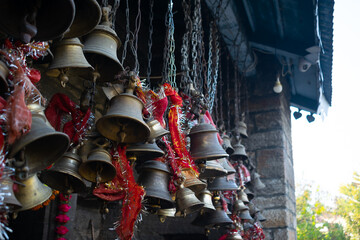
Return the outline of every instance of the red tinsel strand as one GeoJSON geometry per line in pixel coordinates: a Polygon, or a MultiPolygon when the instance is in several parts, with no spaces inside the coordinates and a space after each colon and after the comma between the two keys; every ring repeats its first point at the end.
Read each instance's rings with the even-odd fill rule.
{"type": "Polygon", "coordinates": [[[243,179],[243,181],[246,183],[251,181],[251,176],[250,172],[247,168],[243,163],[240,163],[239,166],[240,170],[241,168],[243,179]]]}
{"type": "MultiPolygon", "coordinates": [[[[217,130],[217,127],[213,121],[210,113],[208,112],[210,111],[206,111],[205,116],[205,122],[209,123],[215,127],[217,130]]],[[[223,141],[218,131],[217,133],[217,137],[220,144],[221,146],[223,143],[223,141]]]]}

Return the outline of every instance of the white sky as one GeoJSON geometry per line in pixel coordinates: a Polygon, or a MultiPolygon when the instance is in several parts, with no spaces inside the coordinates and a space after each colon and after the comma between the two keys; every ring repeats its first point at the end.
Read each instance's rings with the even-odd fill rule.
{"type": "Polygon", "coordinates": [[[332,79],[333,89],[332,106],[329,111],[327,116],[323,122],[320,116],[316,116],[316,120],[312,123],[308,123],[306,119],[307,112],[303,112],[303,117],[297,120],[292,117],[292,131],[294,164],[296,184],[309,183],[319,186],[321,190],[334,194],[338,193],[339,185],[351,182],[352,173],[360,170],[360,81],[359,77],[360,63],[360,0],[336,0],[334,10],[333,66],[332,79]]]}

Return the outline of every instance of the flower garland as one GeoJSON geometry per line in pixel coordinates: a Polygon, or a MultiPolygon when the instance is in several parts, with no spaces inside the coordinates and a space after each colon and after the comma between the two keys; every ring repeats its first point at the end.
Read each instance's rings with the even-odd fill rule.
{"type": "Polygon", "coordinates": [[[54,200],[59,193],[59,191],[55,190],[53,190],[52,194],[49,198],[49,199],[42,203],[32,208],[31,210],[36,211],[44,207],[49,205],[52,200],[54,200]]]}
{"type": "Polygon", "coordinates": [[[59,197],[60,203],[58,207],[59,213],[56,217],[55,220],[58,222],[58,226],[57,226],[55,231],[57,235],[56,240],[66,240],[66,238],[64,238],[64,234],[65,236],[69,230],[68,229],[65,225],[70,219],[66,214],[71,208],[71,206],[69,206],[69,202],[72,197],[71,195],[68,195],[60,193],[59,197]]]}

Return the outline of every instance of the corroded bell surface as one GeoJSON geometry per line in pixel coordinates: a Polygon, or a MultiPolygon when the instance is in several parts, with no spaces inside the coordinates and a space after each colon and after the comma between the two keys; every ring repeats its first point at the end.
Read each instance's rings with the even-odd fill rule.
{"type": "Polygon", "coordinates": [[[205,189],[197,195],[197,197],[200,201],[204,203],[204,207],[201,209],[204,211],[215,211],[215,208],[212,202],[212,195],[210,191],[206,189],[205,189]]]}
{"type": "Polygon", "coordinates": [[[186,215],[200,210],[204,205],[195,195],[193,191],[188,188],[181,186],[180,186],[176,193],[176,197],[177,211],[181,213],[181,215],[187,216],[186,215]]]}
{"type": "Polygon", "coordinates": [[[167,216],[168,217],[175,217],[176,212],[176,208],[170,208],[166,209],[158,209],[156,213],[159,217],[160,222],[163,223],[165,222],[167,216]]]}
{"type": "Polygon", "coordinates": [[[112,180],[116,175],[116,170],[114,166],[111,161],[111,155],[104,149],[100,148],[96,148],[89,153],[87,159],[80,165],[79,172],[82,177],[88,181],[97,183],[106,182],[112,180]]]}
{"type": "Polygon", "coordinates": [[[244,204],[243,201],[239,200],[236,200],[233,205],[233,211],[234,213],[238,213],[245,210],[249,210],[249,207],[244,204]]]}
{"type": "Polygon", "coordinates": [[[227,236],[225,240],[241,240],[243,239],[239,233],[238,232],[238,231],[234,232],[230,232],[227,236]]]}
{"type": "Polygon", "coordinates": [[[71,152],[66,152],[63,157],[56,161],[53,167],[48,170],[42,171],[40,178],[42,182],[54,189],[66,194],[77,193],[85,191],[86,187],[85,183],[84,183],[83,179],[78,172],[81,161],[80,156],[76,152],[76,150],[72,150],[71,152]]]}
{"type": "Polygon", "coordinates": [[[171,197],[168,189],[169,183],[170,172],[168,167],[164,162],[150,160],[143,163],[140,169],[140,174],[137,182],[144,187],[146,193],[143,203],[145,205],[152,208],[174,208],[174,202],[171,197]]]}
{"type": "Polygon", "coordinates": [[[226,171],[227,169],[227,174],[225,175],[229,175],[235,173],[236,171],[229,161],[228,159],[224,158],[220,159],[218,161],[222,166],[226,171]]]}
{"type": "Polygon", "coordinates": [[[189,188],[190,189],[197,194],[204,190],[206,188],[207,184],[196,177],[195,173],[190,169],[182,169],[181,172],[184,177],[185,177],[184,186],[185,188],[189,188]]]}
{"type": "Polygon", "coordinates": [[[73,0],[43,1],[37,7],[38,1],[24,1],[4,0],[2,3],[0,17],[0,30],[10,35],[27,43],[33,38],[37,41],[46,41],[54,39],[64,34],[71,25],[75,16],[75,5],[73,0]],[[23,35],[28,33],[28,37],[23,35]]]}
{"type": "Polygon", "coordinates": [[[133,144],[126,148],[126,154],[129,156],[135,156],[137,161],[142,161],[151,160],[156,158],[161,157],[165,154],[157,145],[155,142],[153,143],[137,143],[133,144]]]}
{"type": "Polygon", "coordinates": [[[243,189],[242,188],[239,192],[238,190],[238,199],[242,201],[242,202],[246,204],[249,203],[248,195],[245,193],[243,189]]]}
{"type": "Polygon", "coordinates": [[[216,207],[216,211],[206,212],[202,214],[199,214],[197,218],[196,217],[192,223],[194,225],[208,227],[208,228],[223,227],[229,225],[231,225],[233,222],[222,208],[219,204],[216,207]]]}
{"type": "Polygon", "coordinates": [[[97,80],[105,82],[105,81],[109,82],[114,80],[114,76],[119,72],[123,70],[123,67],[120,62],[117,56],[117,49],[121,46],[121,42],[116,33],[110,26],[110,22],[103,22],[96,26],[92,32],[85,37],[84,50],[85,56],[92,66],[100,73],[100,78],[97,80]]]}
{"type": "Polygon", "coordinates": [[[66,32],[64,38],[71,38],[80,37],[85,35],[92,31],[99,23],[101,19],[101,9],[99,5],[96,0],[74,0],[75,4],[75,17],[73,22],[68,32],[66,32]]]}
{"type": "Polygon", "coordinates": [[[248,157],[246,153],[245,148],[240,142],[238,142],[233,146],[235,151],[233,152],[235,153],[231,154],[230,158],[235,161],[244,160],[248,159],[248,157]]]}
{"type": "Polygon", "coordinates": [[[9,75],[9,70],[6,65],[3,61],[0,61],[0,95],[4,95],[2,94],[9,92],[9,86],[7,81],[8,73],[9,75]]]}
{"type": "Polygon", "coordinates": [[[148,122],[147,123],[148,127],[149,125],[150,131],[150,135],[148,139],[149,142],[156,140],[170,133],[169,131],[163,128],[158,120],[152,120],[148,122]]]}
{"type": "Polygon", "coordinates": [[[223,144],[222,146],[223,148],[226,152],[227,153],[230,155],[234,152],[234,148],[232,147],[230,137],[228,135],[224,135],[222,136],[223,144]]]}
{"type": "Polygon", "coordinates": [[[246,193],[246,194],[250,202],[255,196],[253,192],[252,192],[247,188],[243,191],[246,193]]]}
{"type": "Polygon", "coordinates": [[[260,190],[265,188],[267,186],[261,181],[260,176],[256,171],[254,174],[254,181],[253,179],[255,189],[260,190]]]}
{"type": "Polygon", "coordinates": [[[228,155],[221,146],[217,138],[217,130],[210,124],[205,123],[201,123],[191,128],[189,135],[191,144],[190,149],[191,155],[194,160],[213,160],[225,157],[228,157],[228,155]]]}
{"type": "Polygon", "coordinates": [[[1,185],[3,196],[4,197],[3,202],[13,210],[21,209],[22,205],[17,199],[13,191],[13,183],[12,179],[9,178],[11,177],[6,177],[1,181],[1,185]]]}
{"type": "Polygon", "coordinates": [[[70,141],[68,136],[64,133],[53,130],[55,129],[51,125],[47,123],[47,120],[43,112],[43,108],[38,108],[41,110],[35,109],[30,109],[32,113],[32,119],[31,130],[27,134],[23,136],[13,144],[10,153],[10,157],[17,157],[17,153],[19,153],[23,150],[26,163],[29,169],[28,174],[31,175],[48,167],[58,159],[65,153],[69,146],[70,141]]]}
{"type": "Polygon", "coordinates": [[[228,180],[226,176],[222,177],[218,177],[212,180],[208,180],[208,190],[213,191],[229,191],[238,190],[239,187],[237,185],[234,181],[230,180],[228,180]]]}
{"type": "Polygon", "coordinates": [[[250,210],[245,210],[241,212],[240,211],[239,217],[244,220],[253,220],[253,219],[250,214],[249,211],[250,210]]]}
{"type": "Polygon", "coordinates": [[[16,180],[23,184],[24,184],[24,186],[20,184],[18,186],[18,190],[15,194],[15,196],[22,205],[22,208],[17,211],[22,211],[30,209],[36,206],[41,204],[47,200],[49,199],[52,194],[52,189],[47,186],[42,183],[41,183],[36,174],[35,174],[30,177],[24,180],[18,179],[16,180]]]}
{"type": "Polygon", "coordinates": [[[99,119],[96,123],[96,127],[100,134],[109,139],[115,141],[122,143],[130,143],[145,142],[148,138],[150,134],[150,129],[147,124],[143,121],[142,110],[144,106],[140,99],[133,95],[128,93],[123,93],[116,96],[111,99],[110,106],[105,115],[99,119]]]}
{"type": "Polygon", "coordinates": [[[49,67],[49,69],[54,69],[75,68],[83,68],[94,69],[87,61],[84,55],[82,50],[83,46],[78,38],[71,38],[69,39],[64,39],[56,44],[55,45],[54,55],[54,59],[49,67]]]}
{"type": "Polygon", "coordinates": [[[200,168],[200,173],[199,178],[201,179],[205,179],[219,177],[227,175],[227,172],[217,160],[213,160],[215,161],[206,161],[206,165],[202,168],[200,168]]]}

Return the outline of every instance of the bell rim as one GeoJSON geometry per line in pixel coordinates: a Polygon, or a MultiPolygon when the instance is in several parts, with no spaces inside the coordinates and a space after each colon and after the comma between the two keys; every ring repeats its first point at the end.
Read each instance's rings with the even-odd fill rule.
{"type": "Polygon", "coordinates": [[[140,171],[146,171],[148,169],[153,169],[161,171],[168,173],[170,173],[170,168],[164,163],[159,161],[151,160],[147,160],[149,161],[145,161],[139,168],[140,171]],[[151,166],[144,166],[145,164],[151,166]],[[156,164],[155,166],[153,165],[156,164]],[[151,165],[152,163],[152,167],[151,165]]]}
{"type": "MultiPolygon", "coordinates": [[[[97,161],[84,161],[86,162],[82,162],[79,168],[79,173],[85,180],[96,183],[96,175],[95,173],[95,177],[92,177],[93,174],[84,174],[86,173],[90,170],[93,169],[88,165],[92,165],[96,164],[97,161]]],[[[102,176],[100,183],[111,181],[116,175],[116,170],[114,166],[112,164],[106,163],[106,167],[107,165],[110,172],[106,178],[103,178],[102,176]]]]}
{"type": "Polygon", "coordinates": [[[59,191],[63,193],[64,193],[68,192],[62,189],[57,187],[64,184],[52,184],[52,182],[48,180],[50,179],[55,180],[57,176],[53,176],[53,174],[62,176],[63,177],[69,177],[71,178],[70,182],[71,181],[75,180],[77,182],[74,186],[74,191],[70,194],[75,193],[80,193],[85,191],[86,190],[86,186],[81,175],[75,172],[77,174],[75,175],[69,175],[71,174],[69,173],[74,174],[74,172],[62,171],[60,170],[56,171],[50,170],[46,170],[41,173],[40,177],[41,181],[51,188],[59,191]]]}
{"type": "Polygon", "coordinates": [[[196,154],[192,154],[190,153],[192,158],[196,161],[201,160],[211,161],[212,160],[216,160],[220,158],[225,158],[230,156],[224,151],[224,153],[220,154],[218,152],[208,153],[209,154],[205,156],[200,154],[204,154],[202,153],[196,154]]]}
{"type": "Polygon", "coordinates": [[[190,131],[188,135],[189,136],[193,135],[194,134],[203,133],[214,132],[218,132],[218,130],[212,125],[208,123],[201,123],[197,125],[196,125],[190,129],[190,131]],[[208,129],[205,128],[207,127],[208,129]]]}

